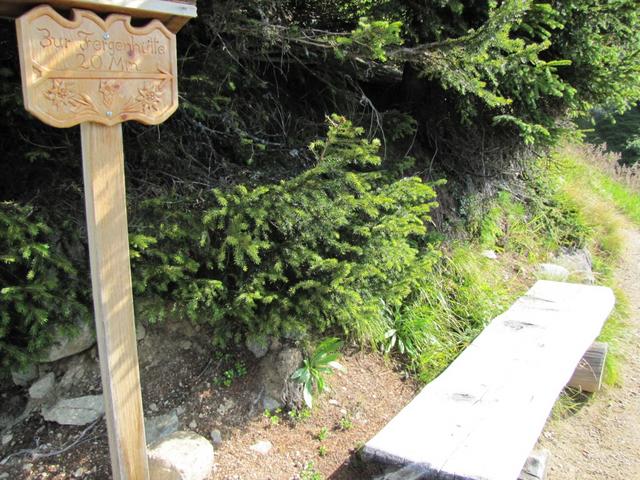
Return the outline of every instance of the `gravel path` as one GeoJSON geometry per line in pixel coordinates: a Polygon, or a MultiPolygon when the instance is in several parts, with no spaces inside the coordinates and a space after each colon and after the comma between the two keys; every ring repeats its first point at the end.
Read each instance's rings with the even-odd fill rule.
{"type": "Polygon", "coordinates": [[[606,479],[625,480],[640,479],[640,233],[629,222],[624,232],[626,250],[623,254],[623,259],[616,273],[617,284],[627,295],[630,307],[629,327],[620,346],[623,357],[620,368],[621,388],[606,387],[573,416],[559,421],[550,421],[542,435],[539,446],[550,450],[551,454],[547,480],[602,480],[606,479]]]}

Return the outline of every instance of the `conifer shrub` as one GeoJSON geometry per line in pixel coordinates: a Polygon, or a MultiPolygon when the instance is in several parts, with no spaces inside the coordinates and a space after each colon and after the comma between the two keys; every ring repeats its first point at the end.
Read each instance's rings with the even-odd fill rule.
{"type": "Polygon", "coordinates": [[[228,190],[216,189],[188,206],[169,207],[170,199],[154,200],[146,203],[138,215],[156,219],[156,223],[138,223],[132,236],[135,288],[141,298],[138,303],[146,318],[160,318],[169,303],[175,314],[196,321],[208,322],[215,327],[217,344],[240,340],[243,335],[293,335],[337,329],[352,335],[361,341],[376,343],[385,333],[381,302],[398,307],[414,292],[431,269],[438,256],[433,244],[427,240],[427,226],[435,195],[433,188],[416,177],[402,177],[392,169],[382,169],[378,141],[363,138],[363,129],[336,115],[328,119],[328,136],[309,145],[316,164],[300,175],[273,184],[254,187],[238,185],[228,190]]]}
{"type": "Polygon", "coordinates": [[[55,232],[32,208],[9,202],[0,202],[0,290],[0,369],[24,366],[35,358],[51,340],[54,329],[72,336],[77,320],[88,320],[87,287],[77,269],[61,250],[55,232]]]}

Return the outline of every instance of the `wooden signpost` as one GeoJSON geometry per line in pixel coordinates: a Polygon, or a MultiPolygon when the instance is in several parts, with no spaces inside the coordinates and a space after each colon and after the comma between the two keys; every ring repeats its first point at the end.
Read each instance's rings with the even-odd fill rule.
{"type": "MultiPolygon", "coordinates": [[[[134,320],[127,225],[123,144],[121,122],[134,120],[147,124],[159,124],[168,118],[178,107],[176,41],[174,32],[196,13],[193,3],[162,0],[63,0],[52,2],[56,7],[84,6],[102,12],[119,12],[104,19],[91,11],[73,9],[69,20],[48,5],[39,5],[22,15],[16,20],[25,108],[44,123],[63,128],[81,124],[82,149],[86,212],[95,318],[112,467],[112,478],[119,480],[149,480],[134,320]],[[132,27],[131,16],[155,19],[142,27],[132,27]]],[[[33,2],[22,0],[0,0],[0,14],[16,15],[33,2]]]]}

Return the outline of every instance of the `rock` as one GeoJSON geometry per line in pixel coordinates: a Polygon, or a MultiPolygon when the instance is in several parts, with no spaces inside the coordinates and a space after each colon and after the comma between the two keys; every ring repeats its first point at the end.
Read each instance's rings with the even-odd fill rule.
{"type": "Polygon", "coordinates": [[[182,340],[179,345],[181,349],[188,351],[189,350],[192,348],[192,342],[188,340],[182,340]]]}
{"type": "Polygon", "coordinates": [[[13,381],[15,385],[20,386],[25,386],[27,385],[38,377],[38,368],[36,364],[31,364],[21,370],[11,370],[11,376],[13,381]]]}
{"type": "Polygon", "coordinates": [[[136,333],[136,340],[139,341],[143,340],[146,336],[146,329],[143,323],[141,322],[136,322],[136,327],[135,325],[136,333]]]}
{"type": "Polygon", "coordinates": [[[29,395],[31,399],[37,400],[41,400],[47,397],[52,394],[55,384],[55,376],[52,371],[41,378],[37,381],[33,383],[29,389],[29,395]]]}
{"type": "MultiPolygon", "coordinates": [[[[57,391],[58,395],[66,397],[74,397],[84,395],[90,393],[90,389],[99,383],[100,376],[99,365],[98,361],[92,357],[89,351],[73,356],[56,363],[60,368],[64,369],[64,373],[57,386],[57,391]]],[[[44,364],[40,367],[51,365],[49,364],[44,364]]]]}
{"type": "Polygon", "coordinates": [[[250,451],[251,450],[258,453],[262,455],[265,455],[269,453],[273,446],[271,442],[262,440],[263,441],[259,441],[250,447],[250,451]]]}
{"type": "Polygon", "coordinates": [[[189,423],[189,427],[191,430],[195,430],[197,427],[197,422],[194,420],[193,420],[189,423]]]}
{"type": "Polygon", "coordinates": [[[262,408],[270,410],[284,406],[297,407],[302,406],[302,386],[290,378],[302,362],[302,354],[298,349],[292,348],[286,348],[276,352],[270,352],[260,361],[261,396],[262,408]]]}
{"type": "Polygon", "coordinates": [[[226,415],[229,411],[235,407],[235,402],[233,399],[224,397],[222,402],[218,407],[217,409],[217,413],[222,416],[226,415]]]}
{"type": "Polygon", "coordinates": [[[269,346],[270,344],[269,339],[265,336],[247,336],[245,343],[246,348],[257,358],[259,359],[265,356],[269,350],[269,346]]]}
{"type": "Polygon", "coordinates": [[[210,433],[211,438],[214,445],[220,445],[222,442],[222,436],[220,431],[216,429],[212,429],[210,433]]]}
{"type": "Polygon", "coordinates": [[[210,442],[203,437],[192,432],[176,432],[170,436],[152,445],[148,452],[150,476],[153,480],[204,480],[209,478],[213,469],[214,455],[214,449],[210,442]]]}
{"type": "Polygon", "coordinates": [[[0,479],[2,480],[7,479],[9,478],[9,474],[5,472],[5,473],[0,474],[0,479]]]}
{"type": "Polygon", "coordinates": [[[149,405],[149,409],[153,412],[158,412],[159,410],[159,408],[156,403],[152,403],[149,405]]]}
{"type": "Polygon", "coordinates": [[[102,395],[86,396],[60,400],[50,409],[43,410],[42,414],[45,420],[57,423],[63,425],[86,425],[100,418],[104,413],[105,409],[102,395]]]}
{"type": "Polygon", "coordinates": [[[84,468],[83,467],[79,467],[79,468],[75,470],[73,474],[75,476],[73,477],[79,478],[83,476],[85,472],[84,468]]]}
{"type": "Polygon", "coordinates": [[[69,356],[74,355],[90,348],[95,344],[95,334],[93,326],[88,322],[77,320],[76,325],[79,332],[73,337],[68,337],[59,331],[56,332],[53,343],[45,352],[41,359],[44,363],[56,361],[69,356]]]}
{"type": "Polygon", "coordinates": [[[145,418],[144,423],[147,444],[151,444],[178,431],[179,427],[179,420],[176,411],[169,412],[170,413],[153,417],[145,418]]]}
{"type": "Polygon", "coordinates": [[[573,280],[588,284],[594,284],[596,280],[592,270],[592,260],[590,252],[586,249],[573,250],[565,249],[554,259],[554,262],[568,270],[570,276],[573,280]]]}
{"type": "Polygon", "coordinates": [[[262,401],[262,409],[272,411],[282,407],[283,405],[282,401],[276,399],[272,397],[267,396],[263,396],[262,401]]]}
{"type": "Polygon", "coordinates": [[[1,441],[2,446],[5,446],[10,443],[13,439],[13,434],[5,434],[7,435],[3,435],[1,441]]]}
{"type": "Polygon", "coordinates": [[[65,372],[60,382],[60,387],[66,390],[71,387],[75,384],[82,380],[85,374],[85,369],[84,362],[80,361],[76,362],[73,362],[65,372]]]}
{"type": "Polygon", "coordinates": [[[492,250],[483,250],[481,253],[482,256],[486,258],[494,260],[498,258],[497,254],[492,250]]]}
{"type": "Polygon", "coordinates": [[[551,263],[543,263],[538,265],[538,277],[542,279],[558,281],[566,281],[569,275],[569,271],[565,268],[559,265],[551,263]]]}

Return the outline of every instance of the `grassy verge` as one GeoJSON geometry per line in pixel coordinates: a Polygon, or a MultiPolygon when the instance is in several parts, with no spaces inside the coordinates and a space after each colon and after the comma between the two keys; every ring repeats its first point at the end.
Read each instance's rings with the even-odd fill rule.
{"type": "Polygon", "coordinates": [[[558,150],[548,159],[530,172],[521,185],[505,187],[490,199],[470,196],[463,201],[459,229],[467,234],[466,240],[442,246],[442,259],[421,287],[421,294],[400,309],[388,312],[388,335],[385,350],[404,356],[410,368],[424,381],[430,381],[449,365],[455,358],[482,330],[487,323],[527,290],[536,279],[536,266],[562,247],[587,247],[593,256],[593,267],[598,283],[612,287],[616,291],[617,306],[601,333],[600,340],[608,342],[610,347],[604,382],[611,385],[619,383],[620,340],[624,334],[628,308],[624,293],[616,288],[613,274],[624,245],[623,229],[626,223],[618,210],[640,225],[640,197],[631,186],[611,178],[611,173],[598,167],[603,161],[601,152],[588,146],[572,145],[558,150]],[[481,255],[483,250],[496,251],[497,259],[491,260],[481,255]]]}
{"type": "Polygon", "coordinates": [[[558,150],[554,155],[555,164],[559,167],[560,194],[565,195],[581,214],[582,221],[588,229],[588,245],[594,256],[594,269],[598,275],[598,283],[609,286],[614,289],[617,301],[615,309],[605,325],[599,339],[609,343],[610,348],[605,371],[605,383],[612,385],[620,383],[619,366],[623,359],[620,351],[620,343],[624,337],[629,310],[628,302],[623,291],[617,286],[613,275],[624,247],[624,237],[622,232],[626,225],[625,217],[636,225],[640,225],[640,195],[631,182],[626,181],[626,177],[618,178],[620,171],[611,167],[612,157],[595,148],[585,145],[569,145],[558,150]]]}

